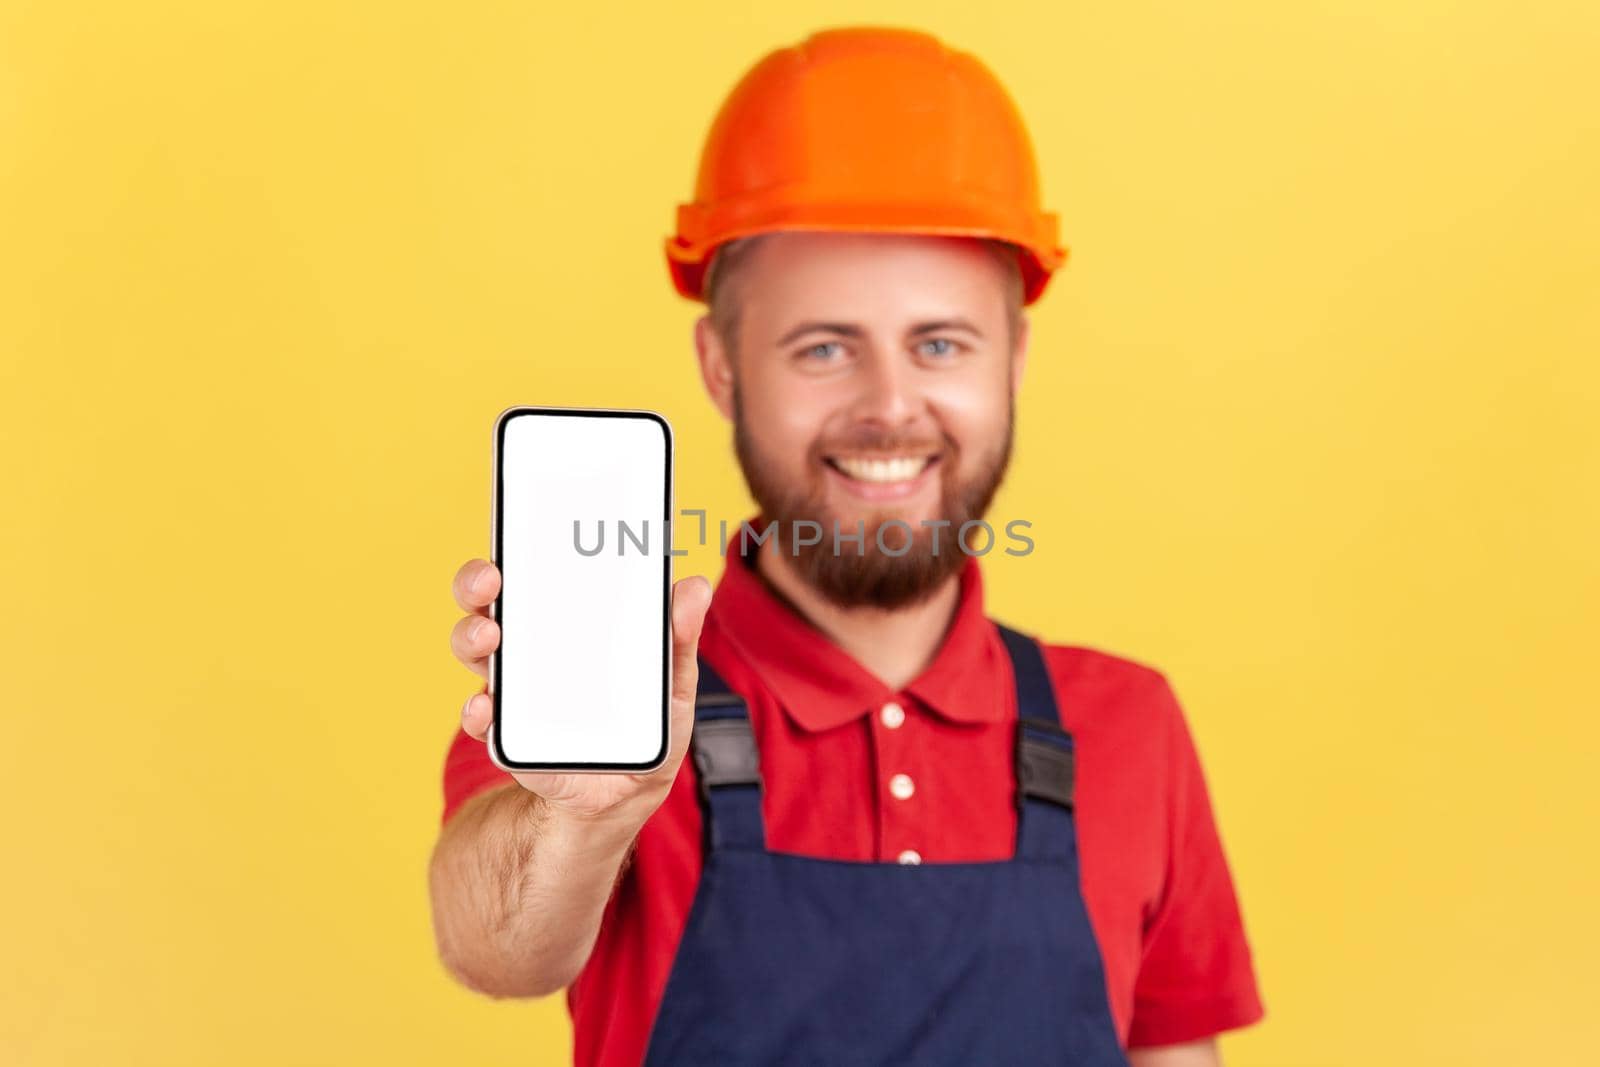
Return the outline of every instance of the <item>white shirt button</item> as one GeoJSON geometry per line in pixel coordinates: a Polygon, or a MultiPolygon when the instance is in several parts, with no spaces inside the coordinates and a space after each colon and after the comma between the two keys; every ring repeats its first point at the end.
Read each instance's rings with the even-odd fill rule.
{"type": "Polygon", "coordinates": [[[892,776],[889,781],[889,790],[896,799],[904,800],[909,798],[913,795],[915,788],[914,783],[910,776],[903,773],[899,773],[892,776]]]}
{"type": "Polygon", "coordinates": [[[898,703],[891,701],[883,706],[880,710],[880,720],[887,729],[898,729],[905,720],[905,711],[898,703]]]}
{"type": "Polygon", "coordinates": [[[900,864],[909,865],[921,864],[922,859],[920,853],[912,849],[907,849],[898,854],[897,860],[900,864]]]}

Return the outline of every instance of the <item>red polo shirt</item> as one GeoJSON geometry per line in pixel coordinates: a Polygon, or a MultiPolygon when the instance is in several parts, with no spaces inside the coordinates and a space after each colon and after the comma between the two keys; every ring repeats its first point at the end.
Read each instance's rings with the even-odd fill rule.
{"type": "MultiPolygon", "coordinates": [[[[889,689],[773,594],[759,575],[735,553],[729,556],[703,631],[699,652],[747,702],[762,764],[769,848],[826,858],[893,862],[912,851],[924,862],[1004,860],[1015,851],[1013,754],[1015,703],[1008,654],[983,608],[979,562],[967,559],[956,618],[933,664],[901,691],[889,689]]],[[[1239,909],[1197,755],[1182,710],[1166,677],[1152,667],[1087,647],[1047,645],[1044,652],[1064,719],[1077,747],[1076,801],[1082,892],[1103,956],[1112,1012],[1124,1046],[1167,1045],[1254,1023],[1264,1015],[1239,909]]],[[[697,886],[701,865],[701,816],[692,761],[685,759],[669,795],[639,834],[636,852],[606,910],[591,958],[568,992],[577,1065],[638,1065],[697,886]]],[[[511,780],[490,762],[483,745],[458,730],[444,771],[445,819],[469,796],[511,780]]]]}

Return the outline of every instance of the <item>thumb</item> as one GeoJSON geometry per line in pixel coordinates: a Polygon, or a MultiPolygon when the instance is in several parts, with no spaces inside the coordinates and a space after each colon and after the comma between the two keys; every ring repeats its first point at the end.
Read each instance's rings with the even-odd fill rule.
{"type": "Polygon", "coordinates": [[[711,586],[703,576],[693,576],[677,582],[673,589],[671,610],[673,647],[673,686],[672,697],[675,714],[684,704],[692,709],[698,682],[697,649],[705,617],[711,601],[711,586]]]}

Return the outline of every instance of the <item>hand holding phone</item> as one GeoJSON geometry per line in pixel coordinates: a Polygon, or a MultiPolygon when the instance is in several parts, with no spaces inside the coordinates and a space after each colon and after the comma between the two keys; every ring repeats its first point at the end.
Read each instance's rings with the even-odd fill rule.
{"type": "Polygon", "coordinates": [[[502,413],[494,427],[493,563],[470,562],[456,577],[457,600],[472,616],[459,622],[453,644],[459,657],[488,681],[486,702],[475,696],[463,711],[464,727],[478,737],[483,702],[489,703],[490,721],[483,733],[494,761],[535,792],[587,816],[614,809],[637,793],[663,798],[685,751],[692,726],[698,634],[709,599],[709,585],[701,578],[670,586],[671,432],[665,420],[653,412],[594,409],[514,407],[502,413]]]}
{"type": "MultiPolygon", "coordinates": [[[[523,788],[539,796],[565,814],[580,820],[615,820],[640,827],[663,800],[688,749],[694,718],[698,640],[712,593],[707,579],[696,576],[679,580],[671,589],[672,687],[670,698],[670,745],[665,763],[648,773],[596,774],[548,772],[512,772],[511,776],[523,788]]],[[[467,614],[457,621],[451,636],[452,651],[467,668],[487,681],[489,656],[498,648],[500,630],[488,611],[500,593],[502,582],[498,569],[489,561],[474,559],[460,567],[452,584],[456,602],[467,614]]],[[[485,684],[468,699],[461,712],[462,730],[477,740],[486,742],[492,722],[492,700],[485,684]]]]}

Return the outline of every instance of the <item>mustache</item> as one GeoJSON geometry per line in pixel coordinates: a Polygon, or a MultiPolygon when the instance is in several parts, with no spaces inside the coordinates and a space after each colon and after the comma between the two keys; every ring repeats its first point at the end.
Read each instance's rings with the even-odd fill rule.
{"type": "Polygon", "coordinates": [[[819,439],[813,446],[812,453],[818,457],[836,453],[865,452],[946,454],[956,451],[955,442],[946,434],[931,435],[924,432],[912,433],[889,431],[867,426],[843,435],[819,439]]]}

